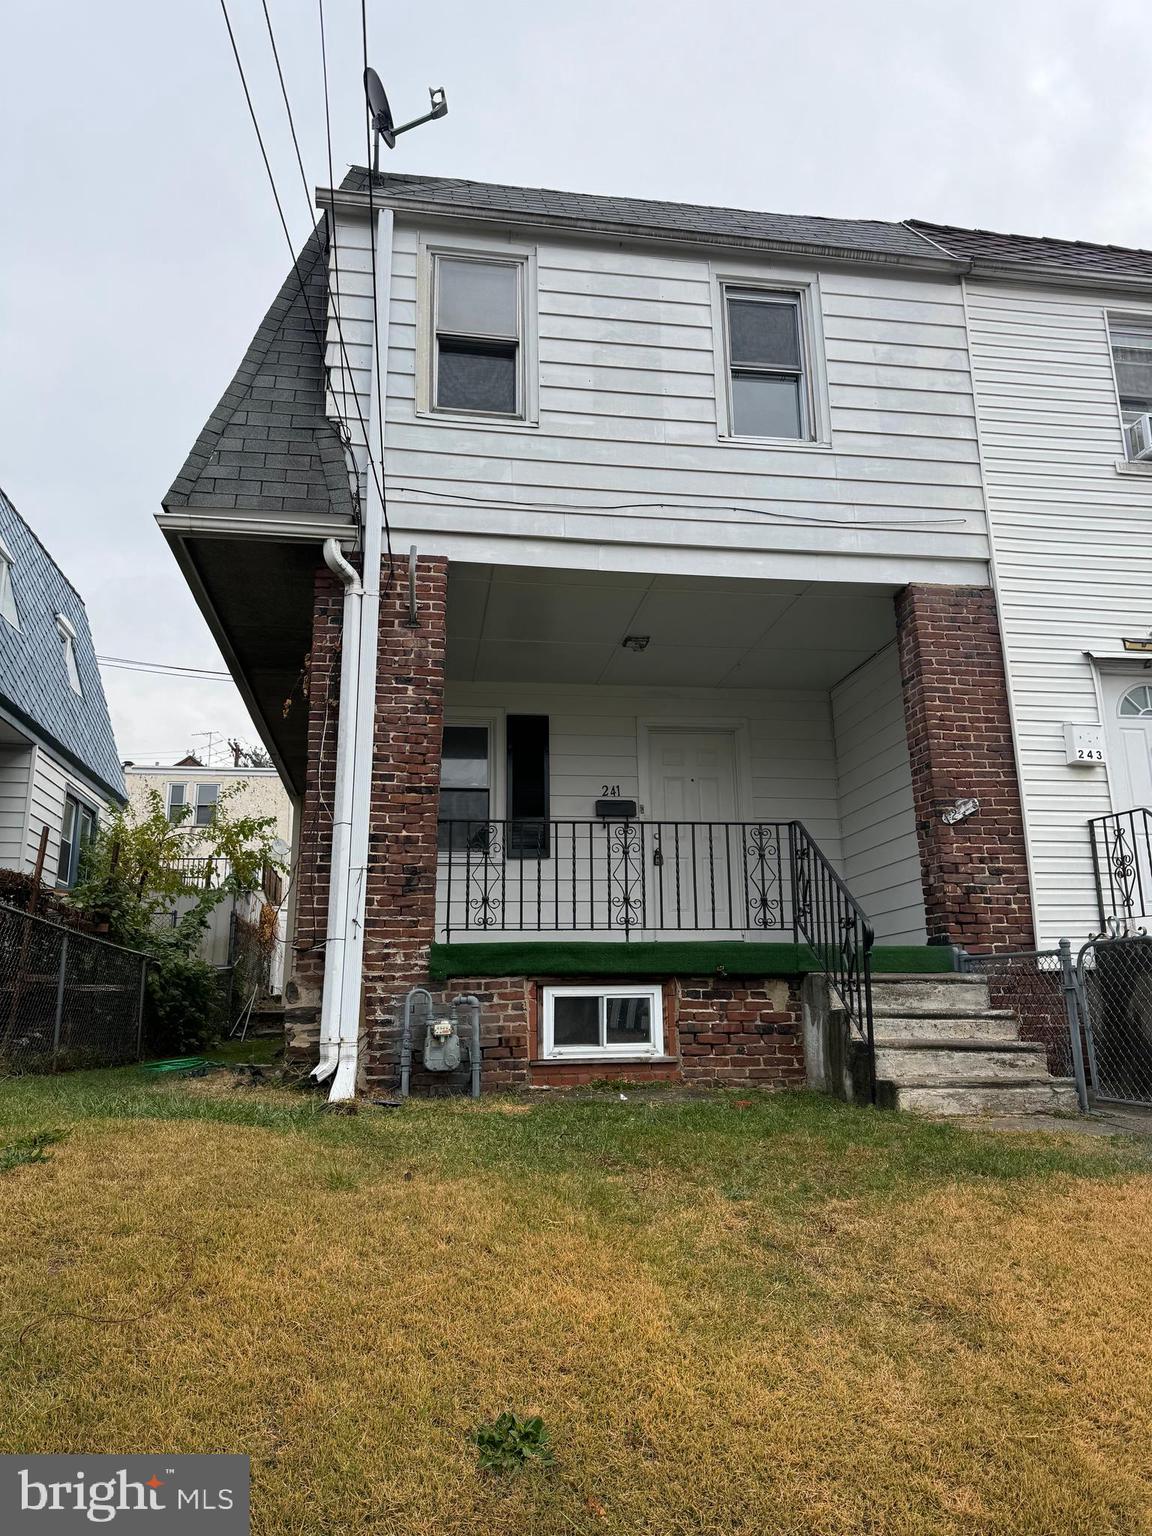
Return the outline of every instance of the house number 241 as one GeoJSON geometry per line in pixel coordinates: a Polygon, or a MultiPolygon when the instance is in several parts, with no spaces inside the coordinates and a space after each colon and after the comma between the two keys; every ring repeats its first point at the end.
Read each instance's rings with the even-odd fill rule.
{"type": "Polygon", "coordinates": [[[601,791],[601,798],[619,798],[621,794],[620,784],[611,785],[603,783],[601,791]]]}

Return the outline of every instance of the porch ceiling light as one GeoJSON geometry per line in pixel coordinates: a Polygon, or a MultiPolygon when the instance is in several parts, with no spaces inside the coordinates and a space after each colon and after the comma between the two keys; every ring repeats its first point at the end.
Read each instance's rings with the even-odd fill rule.
{"type": "Polygon", "coordinates": [[[650,636],[646,635],[629,635],[624,637],[622,644],[623,648],[638,652],[644,651],[648,646],[650,642],[650,636]]]}

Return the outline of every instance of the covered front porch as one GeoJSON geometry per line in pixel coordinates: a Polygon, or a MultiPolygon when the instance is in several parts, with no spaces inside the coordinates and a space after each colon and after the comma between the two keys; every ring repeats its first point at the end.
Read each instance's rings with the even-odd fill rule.
{"type": "Polygon", "coordinates": [[[445,729],[441,773],[436,938],[442,943],[578,940],[627,943],[693,941],[789,942],[814,903],[831,924],[844,886],[885,945],[924,945],[926,938],[892,586],[686,577],[452,563],[448,582],[445,729]]]}

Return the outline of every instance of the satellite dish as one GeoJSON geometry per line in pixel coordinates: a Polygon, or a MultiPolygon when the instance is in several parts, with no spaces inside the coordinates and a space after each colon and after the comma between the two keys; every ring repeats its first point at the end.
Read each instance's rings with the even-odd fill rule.
{"type": "Polygon", "coordinates": [[[426,115],[399,126],[395,125],[385,89],[377,72],[369,66],[364,72],[364,88],[370,119],[376,137],[373,169],[378,170],[379,144],[382,139],[389,149],[394,149],[398,135],[424,123],[446,116],[448,108],[444,88],[429,88],[430,100],[430,110],[426,115]]]}
{"type": "Polygon", "coordinates": [[[395,134],[393,130],[393,119],[387,96],[382,82],[377,72],[369,66],[364,73],[364,85],[368,108],[374,130],[390,149],[395,148],[395,134]]]}

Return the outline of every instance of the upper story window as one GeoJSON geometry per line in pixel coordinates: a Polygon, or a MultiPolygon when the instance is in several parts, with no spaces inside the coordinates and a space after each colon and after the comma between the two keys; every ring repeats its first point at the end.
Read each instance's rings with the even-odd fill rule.
{"type": "Polygon", "coordinates": [[[813,436],[805,362],[801,293],[733,286],[724,288],[729,384],[729,416],[732,436],[803,440],[813,436]]]}
{"type": "Polygon", "coordinates": [[[439,253],[433,256],[433,402],[437,410],[518,419],[524,416],[523,284],[525,263],[521,260],[501,260],[439,253]]]}
{"type": "Polygon", "coordinates": [[[1132,320],[1112,319],[1109,323],[1113,361],[1128,458],[1145,455],[1149,444],[1136,441],[1129,429],[1140,417],[1152,413],[1152,322],[1144,323],[1132,320]]]}
{"type": "Polygon", "coordinates": [[[12,579],[12,571],[14,564],[14,558],[4,542],[0,539],[0,617],[14,627],[19,628],[19,617],[16,605],[12,579]]]}
{"type": "Polygon", "coordinates": [[[65,669],[70,687],[79,697],[83,692],[75,655],[75,646],[76,632],[74,627],[64,615],[58,613],[55,618],[58,633],[62,643],[65,669]]]}
{"type": "Polygon", "coordinates": [[[205,826],[211,823],[215,815],[220,787],[218,783],[200,783],[193,784],[173,783],[168,786],[167,816],[170,822],[189,820],[193,826],[205,826]],[[192,814],[190,818],[181,817],[186,806],[191,808],[192,814]]]}

